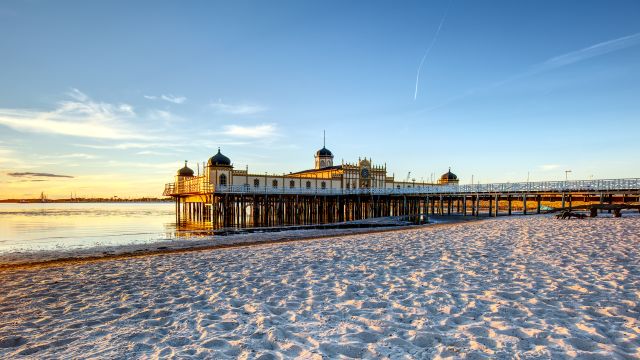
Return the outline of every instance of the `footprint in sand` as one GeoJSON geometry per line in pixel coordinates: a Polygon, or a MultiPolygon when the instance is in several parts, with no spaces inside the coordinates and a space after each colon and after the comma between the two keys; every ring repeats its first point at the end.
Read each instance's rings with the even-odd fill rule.
{"type": "Polygon", "coordinates": [[[25,338],[18,336],[9,336],[1,338],[0,339],[0,348],[9,348],[18,347],[22,345],[27,343],[27,341],[25,338]]]}
{"type": "Polygon", "coordinates": [[[217,339],[213,339],[202,343],[202,347],[209,349],[217,349],[225,347],[228,345],[227,341],[217,339]]]}

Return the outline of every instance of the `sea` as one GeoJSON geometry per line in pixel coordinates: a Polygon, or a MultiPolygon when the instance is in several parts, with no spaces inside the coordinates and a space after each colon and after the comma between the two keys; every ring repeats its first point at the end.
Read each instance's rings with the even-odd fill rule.
{"type": "Polygon", "coordinates": [[[54,250],[62,250],[147,243],[175,239],[177,235],[184,239],[184,235],[175,224],[174,203],[2,203],[0,207],[0,254],[54,250]]]}

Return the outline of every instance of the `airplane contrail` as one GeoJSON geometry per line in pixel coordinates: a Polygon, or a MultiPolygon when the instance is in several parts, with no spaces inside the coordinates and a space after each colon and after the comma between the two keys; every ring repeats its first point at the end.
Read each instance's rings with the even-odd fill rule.
{"type": "Polygon", "coordinates": [[[445,12],[442,17],[436,32],[431,42],[425,51],[418,68],[416,78],[414,97],[414,102],[417,98],[419,80],[421,69],[425,61],[427,56],[432,48],[436,42],[447,15],[452,2],[451,0],[445,12]]]}

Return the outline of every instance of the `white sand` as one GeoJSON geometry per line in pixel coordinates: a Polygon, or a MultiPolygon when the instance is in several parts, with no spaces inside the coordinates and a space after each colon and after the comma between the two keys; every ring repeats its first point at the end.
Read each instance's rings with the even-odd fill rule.
{"type": "Polygon", "coordinates": [[[545,216],[505,218],[436,228],[424,228],[388,233],[357,235],[308,241],[97,262],[52,268],[0,272],[0,357],[108,358],[169,356],[203,358],[322,358],[351,357],[404,359],[441,357],[498,358],[640,358],[640,216],[562,221],[545,216]]]}

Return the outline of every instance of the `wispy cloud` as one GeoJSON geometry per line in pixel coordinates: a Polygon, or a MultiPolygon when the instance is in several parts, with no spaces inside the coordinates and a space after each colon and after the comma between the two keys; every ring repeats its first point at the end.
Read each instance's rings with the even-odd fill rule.
{"type": "Polygon", "coordinates": [[[421,111],[419,112],[430,111],[443,107],[460,100],[481,93],[483,93],[516,81],[567,66],[592,58],[635,46],[640,45],[640,32],[630,35],[602,42],[574,51],[552,57],[540,63],[533,65],[529,69],[483,87],[467,90],[461,94],[453,96],[440,104],[421,111]]]}
{"type": "Polygon", "coordinates": [[[598,43],[578,50],[555,56],[533,66],[527,70],[512,76],[504,80],[492,84],[489,88],[494,88],[524,78],[540,74],[566,66],[570,65],[592,58],[628,48],[640,44],[640,32],[630,35],[598,43]]]}
{"type": "Polygon", "coordinates": [[[249,126],[232,125],[224,126],[224,130],[222,133],[225,135],[233,137],[239,137],[259,139],[269,138],[277,135],[276,132],[276,127],[272,124],[261,124],[263,125],[249,126]]]}
{"type": "Polygon", "coordinates": [[[140,151],[135,154],[140,155],[146,155],[163,156],[172,155],[172,153],[164,152],[153,151],[147,150],[143,150],[145,151],[140,151]]]}
{"type": "Polygon", "coordinates": [[[446,18],[452,2],[451,0],[440,21],[437,29],[433,38],[429,45],[426,49],[417,70],[416,76],[414,96],[414,102],[417,98],[418,90],[420,75],[421,70],[429,53],[436,42],[446,18]]]}
{"type": "Polygon", "coordinates": [[[581,61],[598,56],[604,55],[616,51],[628,48],[640,44],[640,33],[634,34],[595,44],[579,50],[570,52],[551,58],[539,65],[540,68],[545,69],[551,69],[572,64],[581,61]]]}
{"type": "Polygon", "coordinates": [[[6,174],[13,177],[38,177],[57,178],[74,178],[73,176],[56,174],[49,173],[29,172],[12,172],[6,174]]]}
{"type": "Polygon", "coordinates": [[[251,115],[259,113],[266,111],[266,108],[262,106],[253,104],[234,104],[224,103],[221,99],[217,99],[219,100],[210,104],[210,106],[216,110],[217,112],[234,115],[251,115]]]}
{"type": "Polygon", "coordinates": [[[141,133],[128,125],[127,120],[132,119],[135,115],[133,108],[127,104],[112,104],[94,101],[85,94],[74,88],[68,95],[72,100],[59,102],[54,110],[48,111],[25,109],[0,108],[0,124],[20,132],[39,133],[105,139],[149,139],[150,137],[141,133]]]}
{"type": "Polygon", "coordinates": [[[182,104],[186,102],[187,98],[183,96],[175,96],[170,94],[168,95],[163,94],[159,96],[151,95],[143,95],[145,99],[154,100],[162,100],[176,104],[182,104]]]}
{"type": "Polygon", "coordinates": [[[106,144],[74,144],[74,146],[93,149],[98,149],[121,150],[137,149],[158,148],[175,148],[181,146],[175,143],[151,142],[126,142],[128,143],[106,144]]]}
{"type": "Polygon", "coordinates": [[[99,158],[95,155],[83,153],[72,153],[72,154],[50,155],[45,155],[39,156],[39,158],[44,159],[86,159],[86,160],[99,158]]]}
{"type": "Polygon", "coordinates": [[[539,166],[540,170],[545,171],[550,171],[558,169],[562,166],[558,164],[545,164],[539,166]]]}

